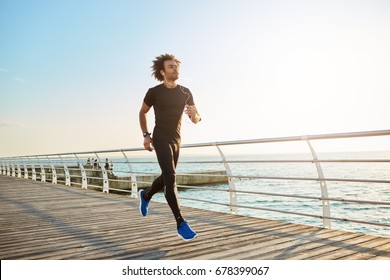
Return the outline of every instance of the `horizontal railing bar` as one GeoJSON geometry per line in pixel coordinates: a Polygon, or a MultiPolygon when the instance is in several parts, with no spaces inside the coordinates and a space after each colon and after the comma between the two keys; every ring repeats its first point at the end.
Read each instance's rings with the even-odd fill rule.
{"type": "Polygon", "coordinates": [[[247,144],[267,143],[278,142],[289,142],[307,140],[312,140],[335,139],[346,138],[363,137],[386,136],[390,136],[390,130],[380,130],[376,131],[353,132],[349,133],[340,133],[326,134],[310,135],[296,136],[273,138],[269,138],[246,140],[227,141],[219,142],[213,142],[194,144],[189,144],[183,145],[180,147],[185,148],[203,147],[212,146],[219,146],[228,145],[247,144]]]}
{"type": "MultiPolygon", "coordinates": [[[[230,190],[229,189],[225,189],[211,188],[200,186],[201,187],[196,186],[180,185],[175,185],[179,188],[184,189],[204,190],[208,191],[225,192],[230,192],[230,190]]],[[[234,192],[238,192],[237,190],[235,191],[231,191],[234,192]]]]}
{"type": "MultiPolygon", "coordinates": [[[[284,177],[262,176],[253,176],[231,175],[222,175],[214,174],[211,176],[216,177],[227,177],[235,179],[253,179],[274,180],[282,180],[303,181],[320,181],[341,182],[352,182],[373,183],[390,183],[390,180],[380,180],[358,179],[350,179],[328,178],[313,178],[305,177],[307,178],[297,177],[284,177]]],[[[198,174],[186,173],[180,173],[180,175],[188,175],[195,176],[198,174]]],[[[202,176],[206,176],[208,174],[199,174],[202,176]]]]}
{"type": "Polygon", "coordinates": [[[88,187],[96,188],[100,189],[104,189],[102,188],[104,187],[95,185],[89,184],[88,183],[88,187]]]}
{"type": "MultiPolygon", "coordinates": [[[[134,164],[158,164],[158,162],[156,161],[145,162],[141,161],[143,162],[135,161],[130,161],[127,163],[134,164]]],[[[121,163],[125,164],[128,162],[122,162],[121,163]]]]}
{"type": "MultiPolygon", "coordinates": [[[[282,180],[303,181],[315,181],[336,182],[351,182],[372,183],[390,183],[390,181],[388,180],[379,180],[359,179],[348,179],[328,178],[309,178],[289,177],[276,177],[268,176],[270,177],[264,176],[236,176],[232,175],[234,176],[229,176],[229,178],[246,179],[253,179],[274,180],[282,180]]],[[[225,175],[213,175],[216,176],[227,176],[225,175]]]]}
{"type": "Polygon", "coordinates": [[[131,174],[132,172],[124,170],[114,170],[116,169],[112,170],[114,173],[124,173],[131,174]]]}
{"type": "MultiPolygon", "coordinates": [[[[331,159],[327,160],[227,160],[226,163],[238,164],[243,163],[390,163],[390,160],[386,159],[331,159]]],[[[185,161],[181,162],[178,163],[182,164],[222,164],[225,162],[221,161],[185,161]]]]}
{"type": "Polygon", "coordinates": [[[83,155],[90,154],[92,158],[93,156],[92,155],[103,153],[119,153],[123,151],[126,152],[130,152],[145,151],[145,149],[143,148],[128,148],[124,149],[120,149],[104,150],[91,151],[75,152],[58,153],[54,154],[41,154],[37,155],[21,156],[15,156],[20,158],[39,157],[43,157],[52,156],[54,157],[59,155],[62,156],[73,156],[73,157],[62,158],[65,160],[67,159],[71,159],[74,161],[76,160],[74,156],[76,154],[79,155],[83,155]]]}
{"type": "Polygon", "coordinates": [[[114,182],[123,182],[132,183],[132,181],[130,180],[126,180],[114,179],[110,179],[110,178],[107,180],[114,182]]]}
{"type": "Polygon", "coordinates": [[[120,192],[129,193],[135,193],[130,190],[120,189],[110,187],[110,188],[108,189],[113,190],[120,192]]]}
{"type": "MultiPolygon", "coordinates": [[[[248,191],[240,190],[219,189],[211,188],[203,188],[202,186],[202,190],[216,191],[227,192],[231,192],[241,194],[256,194],[270,196],[275,196],[293,198],[298,198],[315,200],[326,201],[347,202],[351,203],[368,204],[381,205],[390,206],[390,202],[381,201],[361,200],[356,200],[337,198],[327,198],[311,196],[296,195],[288,194],[273,193],[265,192],[248,191]]],[[[178,185],[176,186],[180,188],[191,189],[197,189],[200,187],[192,186],[188,186],[178,185]]]]}
{"type": "Polygon", "coordinates": [[[146,172],[142,172],[132,171],[133,172],[127,171],[130,174],[136,174],[142,176],[150,176],[161,175],[161,173],[151,172],[150,173],[146,172]]]}
{"type": "Polygon", "coordinates": [[[99,177],[86,177],[89,179],[95,179],[102,180],[105,178],[99,177]]]}
{"type": "Polygon", "coordinates": [[[349,199],[333,198],[313,197],[311,196],[291,195],[282,194],[274,193],[261,192],[243,191],[235,191],[227,190],[230,192],[241,193],[246,194],[244,193],[251,194],[256,194],[274,196],[289,197],[296,198],[313,199],[313,200],[328,201],[347,202],[351,203],[368,204],[383,205],[390,206],[390,202],[373,201],[369,200],[353,200],[349,199]]]}
{"type": "MultiPolygon", "coordinates": [[[[180,176],[186,176],[203,177],[228,177],[228,175],[226,174],[219,174],[197,173],[178,173],[175,175],[180,176]]],[[[215,170],[218,172],[224,172],[224,170],[215,170]]],[[[208,171],[203,171],[206,172],[208,171]]]]}
{"type": "Polygon", "coordinates": [[[346,222],[351,222],[356,223],[373,225],[377,226],[381,226],[390,227],[390,224],[386,224],[373,222],[370,222],[358,220],[333,217],[332,217],[317,215],[302,213],[295,212],[282,210],[265,208],[251,206],[241,205],[235,205],[224,203],[215,202],[209,201],[190,198],[184,197],[182,197],[179,199],[188,200],[214,204],[231,207],[244,208],[258,210],[272,212],[276,212],[286,214],[296,215],[310,217],[321,219],[328,219],[346,222]]]}
{"type": "MultiPolygon", "coordinates": [[[[321,134],[314,135],[292,136],[287,137],[267,138],[256,139],[246,140],[239,140],[216,142],[212,142],[192,144],[187,144],[181,145],[181,148],[193,148],[202,147],[223,146],[227,145],[250,144],[268,143],[277,142],[289,142],[309,140],[337,139],[346,138],[364,137],[385,136],[390,136],[390,130],[378,130],[376,131],[369,131],[357,132],[343,133],[321,134]]],[[[93,154],[131,152],[145,151],[145,148],[127,148],[125,149],[99,150],[97,151],[72,152],[51,154],[32,155],[26,156],[16,156],[19,158],[24,158],[28,159],[31,157],[46,157],[51,156],[56,157],[60,156],[65,158],[62,160],[71,159],[75,160],[74,156],[75,154],[80,155],[93,154]],[[65,157],[70,155],[71,157],[65,157]]],[[[8,160],[12,157],[5,157],[0,159],[8,160]]]]}
{"type": "Polygon", "coordinates": [[[103,171],[99,168],[95,168],[97,169],[83,169],[86,171],[98,172],[102,172],[103,171]]]}
{"type": "MultiPolygon", "coordinates": [[[[311,159],[305,160],[296,159],[286,160],[278,160],[268,159],[266,160],[226,160],[227,163],[234,163],[232,164],[239,163],[390,163],[390,159],[325,159],[315,160],[311,159]]],[[[205,161],[180,161],[180,164],[221,164],[225,162],[219,160],[207,160],[205,161]]],[[[158,164],[158,162],[148,161],[149,162],[130,161],[127,163],[136,164],[158,164]]],[[[62,162],[57,164],[52,164],[56,168],[63,168],[62,162]]],[[[39,166],[39,162],[37,161],[31,163],[27,163],[26,166],[30,166],[33,164],[39,166]]],[[[51,168],[51,162],[46,164],[41,164],[45,168],[51,168]]],[[[72,166],[67,168],[69,169],[74,168],[79,169],[77,166],[72,166]]],[[[128,162],[112,162],[117,163],[125,164],[128,162]]],[[[87,169],[90,170],[98,170],[96,169],[87,169]]],[[[22,165],[24,163],[18,162],[22,165]]],[[[82,164],[85,166],[86,164],[82,164]]]]}

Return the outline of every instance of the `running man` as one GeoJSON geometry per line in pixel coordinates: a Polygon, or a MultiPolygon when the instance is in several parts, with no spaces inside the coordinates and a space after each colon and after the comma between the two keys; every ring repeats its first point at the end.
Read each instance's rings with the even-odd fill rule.
{"type": "Polygon", "coordinates": [[[183,112],[184,111],[194,124],[198,123],[201,119],[196,107],[190,90],[176,83],[179,77],[179,67],[181,62],[173,55],[167,54],[158,56],[153,62],[152,74],[156,79],[162,83],[148,90],[143,101],[139,114],[140,126],[142,130],[144,139],[144,148],[149,151],[155,150],[158,162],[162,172],[160,176],[154,180],[151,187],[148,191],[141,189],[139,193],[140,202],[139,209],[142,216],[146,216],[148,212],[148,208],[150,201],[155,194],[164,188],[165,197],[177,223],[177,227],[178,235],[186,241],[191,240],[197,237],[196,232],[192,230],[181,214],[176,182],[176,168],[179,156],[181,137],[180,131],[183,112]],[[149,132],[147,122],[147,114],[153,105],[155,116],[155,126],[152,134],[149,132]]]}

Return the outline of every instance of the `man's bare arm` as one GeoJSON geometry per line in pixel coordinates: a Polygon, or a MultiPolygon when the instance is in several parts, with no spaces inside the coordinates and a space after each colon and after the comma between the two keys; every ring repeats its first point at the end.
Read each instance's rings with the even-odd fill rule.
{"type": "MultiPolygon", "coordinates": [[[[147,122],[147,114],[149,111],[151,107],[149,106],[144,102],[143,103],[139,113],[139,119],[140,125],[142,132],[149,132],[147,122]]],[[[153,150],[152,147],[153,143],[152,139],[149,135],[144,137],[144,148],[147,150],[151,151],[153,150]]]]}

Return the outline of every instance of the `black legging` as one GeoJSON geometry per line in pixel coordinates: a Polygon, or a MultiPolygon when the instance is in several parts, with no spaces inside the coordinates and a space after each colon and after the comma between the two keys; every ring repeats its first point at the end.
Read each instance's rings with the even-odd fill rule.
{"type": "Polygon", "coordinates": [[[162,173],[160,176],[153,181],[151,188],[145,195],[145,199],[150,200],[152,196],[161,190],[165,187],[164,191],[165,197],[178,225],[185,220],[184,219],[181,214],[177,191],[176,182],[176,168],[179,156],[180,150],[180,145],[178,144],[169,143],[164,141],[157,141],[153,143],[153,144],[162,173]]]}

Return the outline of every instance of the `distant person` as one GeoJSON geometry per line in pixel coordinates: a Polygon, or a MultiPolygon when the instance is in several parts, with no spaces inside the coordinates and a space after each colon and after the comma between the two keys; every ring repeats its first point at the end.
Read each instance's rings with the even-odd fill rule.
{"type": "Polygon", "coordinates": [[[143,216],[147,215],[150,201],[154,194],[155,194],[164,188],[165,197],[177,223],[177,230],[180,237],[187,241],[196,238],[197,234],[193,231],[185,220],[181,213],[179,199],[177,194],[176,177],[176,167],[178,162],[181,139],[180,131],[183,109],[194,124],[198,123],[201,119],[194,102],[193,97],[189,89],[175,83],[179,77],[179,67],[181,62],[174,56],[169,54],[159,55],[153,62],[152,74],[156,79],[162,83],[148,90],[145,96],[139,115],[140,126],[142,130],[144,139],[144,148],[149,151],[155,150],[156,154],[162,173],[159,177],[154,180],[151,187],[148,191],[144,190],[139,190],[140,204],[139,210],[143,216]],[[154,107],[155,121],[155,125],[152,137],[147,124],[147,114],[152,106],[154,107]]]}
{"type": "Polygon", "coordinates": [[[100,166],[97,159],[95,159],[93,165],[93,169],[99,169],[100,167],[100,166]]]}
{"type": "Polygon", "coordinates": [[[112,174],[113,166],[113,165],[112,161],[109,162],[108,158],[106,158],[105,163],[105,169],[108,173],[112,174]]]}
{"type": "Polygon", "coordinates": [[[89,168],[91,167],[91,160],[89,157],[87,160],[86,167],[89,168]]]}

